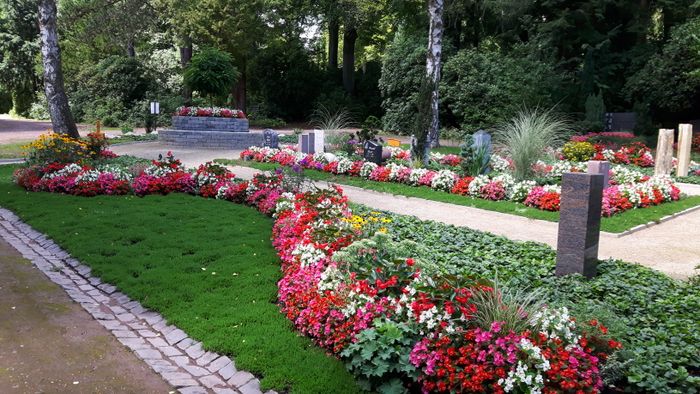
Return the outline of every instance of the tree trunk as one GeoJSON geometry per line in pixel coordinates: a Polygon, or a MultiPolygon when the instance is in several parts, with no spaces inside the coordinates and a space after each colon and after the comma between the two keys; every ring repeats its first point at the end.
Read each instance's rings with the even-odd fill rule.
{"type": "Polygon", "coordinates": [[[343,42],[343,83],[345,90],[348,94],[353,94],[355,82],[354,80],[355,64],[355,45],[357,38],[357,30],[353,27],[346,27],[344,31],[343,42]]]}
{"type": "Polygon", "coordinates": [[[329,38],[328,61],[328,68],[331,70],[336,70],[338,67],[338,57],[339,35],[339,23],[337,17],[332,17],[329,21],[329,38]]]}
{"type": "MultiPolygon", "coordinates": [[[[180,53],[180,57],[181,67],[183,71],[187,68],[193,55],[193,51],[192,42],[191,38],[188,36],[184,38],[182,44],[179,49],[180,53]]],[[[192,98],[192,91],[187,85],[183,84],[182,93],[182,97],[187,105],[191,104],[192,98]]]]}
{"type": "Polygon", "coordinates": [[[62,70],[61,59],[57,29],[57,9],[55,0],[40,0],[38,13],[40,32],[41,48],[44,72],[44,86],[54,133],[65,134],[74,138],[79,138],[79,134],[70,110],[67,96],[65,92],[62,70]]]}
{"type": "Polygon", "coordinates": [[[431,111],[430,124],[428,132],[428,144],[426,144],[426,153],[424,157],[424,161],[428,160],[430,146],[435,147],[439,146],[439,87],[441,63],[444,0],[429,0],[428,7],[430,22],[428,47],[426,67],[427,79],[432,88],[432,92],[430,101],[431,111]]]}
{"type": "Polygon", "coordinates": [[[133,40],[129,39],[127,43],[127,56],[131,58],[135,58],[136,56],[136,54],[133,40]]]}
{"type": "Polygon", "coordinates": [[[236,84],[234,85],[233,90],[233,97],[235,101],[236,108],[247,114],[247,104],[246,100],[247,86],[246,76],[247,72],[247,69],[245,60],[242,64],[240,77],[236,84]]]}

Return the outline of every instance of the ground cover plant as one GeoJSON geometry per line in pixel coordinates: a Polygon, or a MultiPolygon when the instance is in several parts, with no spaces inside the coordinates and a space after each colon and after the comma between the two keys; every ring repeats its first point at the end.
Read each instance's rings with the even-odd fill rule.
{"type": "Polygon", "coordinates": [[[296,392],[355,392],[359,390],[340,362],[328,357],[304,338],[297,335],[276,306],[276,281],[280,278],[279,263],[270,242],[272,221],[249,207],[180,194],[140,198],[133,196],[100,196],[88,199],[74,196],[48,193],[29,193],[11,183],[11,175],[16,166],[1,166],[0,171],[0,205],[14,211],[39,231],[46,233],[74,256],[90,266],[95,274],[151,309],[158,311],[171,323],[187,331],[190,336],[203,342],[205,349],[235,356],[237,368],[259,374],[263,387],[296,392]]]}

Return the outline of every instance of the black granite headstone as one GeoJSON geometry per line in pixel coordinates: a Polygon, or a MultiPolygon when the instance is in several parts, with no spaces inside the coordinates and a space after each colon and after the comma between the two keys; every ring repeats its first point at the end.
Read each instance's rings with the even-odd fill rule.
{"type": "Polygon", "coordinates": [[[598,250],[600,230],[603,184],[603,175],[599,174],[573,173],[563,173],[557,247],[556,276],[578,273],[590,278],[595,276],[598,257],[598,250]]]}
{"type": "Polygon", "coordinates": [[[274,130],[270,129],[266,129],[263,133],[263,146],[271,148],[278,149],[279,147],[279,139],[278,135],[274,130]]]}
{"type": "Polygon", "coordinates": [[[371,141],[366,141],[364,145],[364,159],[370,162],[375,163],[379,165],[382,161],[382,151],[383,149],[381,144],[371,141]]]}

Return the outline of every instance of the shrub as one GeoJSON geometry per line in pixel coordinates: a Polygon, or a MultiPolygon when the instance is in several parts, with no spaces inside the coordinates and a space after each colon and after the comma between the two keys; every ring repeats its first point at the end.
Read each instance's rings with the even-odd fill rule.
{"type": "Polygon", "coordinates": [[[556,91],[559,82],[553,68],[547,64],[526,58],[515,58],[496,51],[486,51],[470,49],[460,51],[445,62],[442,81],[440,85],[442,103],[447,111],[447,117],[453,117],[455,124],[470,133],[482,128],[492,128],[504,120],[502,116],[513,112],[520,106],[530,107],[554,105],[555,101],[550,92],[556,91]]]}
{"type": "Polygon", "coordinates": [[[184,74],[184,81],[187,86],[205,96],[208,96],[211,102],[213,96],[217,96],[226,95],[230,89],[240,76],[239,72],[232,62],[232,58],[228,53],[212,48],[207,48],[195,55],[192,59],[184,74]]]}
{"type": "Polygon", "coordinates": [[[532,172],[532,165],[544,156],[546,147],[556,147],[568,138],[570,128],[568,121],[561,116],[554,113],[552,109],[546,111],[536,108],[530,110],[526,109],[520,110],[513,119],[503,124],[495,131],[494,138],[497,144],[513,161],[515,167],[514,172],[515,178],[519,180],[527,179],[532,172]]]}
{"type": "Polygon", "coordinates": [[[485,173],[489,163],[491,154],[489,147],[483,146],[476,149],[473,145],[473,135],[468,135],[464,143],[459,147],[461,148],[460,155],[462,159],[460,163],[462,169],[465,174],[472,176],[480,175],[485,173]]]}
{"type": "Polygon", "coordinates": [[[586,161],[590,160],[596,154],[596,150],[593,144],[586,142],[577,142],[571,141],[564,144],[562,151],[564,158],[569,161],[579,162],[586,161]]]}
{"type": "Polygon", "coordinates": [[[50,115],[45,95],[42,93],[37,93],[37,100],[32,103],[30,109],[28,115],[31,119],[44,120],[50,120],[50,115]]]}

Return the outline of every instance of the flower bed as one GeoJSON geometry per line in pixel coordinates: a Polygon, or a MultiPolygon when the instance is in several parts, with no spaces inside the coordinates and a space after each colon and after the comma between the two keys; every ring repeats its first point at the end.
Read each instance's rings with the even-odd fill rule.
{"type": "MultiPolygon", "coordinates": [[[[286,166],[298,166],[327,172],[340,175],[357,176],[378,182],[394,182],[417,186],[426,186],[436,190],[473,197],[497,201],[506,200],[517,202],[543,210],[559,211],[561,188],[556,185],[538,185],[533,181],[515,181],[513,177],[505,172],[494,175],[480,175],[476,177],[460,177],[454,170],[444,169],[438,171],[420,168],[416,169],[394,162],[382,166],[362,160],[353,161],[330,154],[319,153],[312,155],[301,154],[290,147],[278,149],[251,147],[241,153],[240,157],[245,160],[276,163],[286,166]]],[[[605,191],[603,199],[603,215],[610,216],[629,209],[646,207],[680,199],[680,191],[669,177],[651,177],[617,165],[611,172],[611,185],[605,191]]],[[[538,162],[534,170],[542,177],[554,180],[569,171],[585,171],[586,164],[562,161],[552,164],[538,162]]],[[[505,171],[509,164],[507,160],[494,155],[491,166],[497,171],[505,171]]],[[[392,157],[406,160],[406,150],[392,149],[392,157]]]]}
{"type": "Polygon", "coordinates": [[[217,107],[190,107],[184,106],[176,109],[175,116],[205,117],[239,118],[242,119],[246,118],[245,114],[242,110],[217,107]]]}
{"type": "Polygon", "coordinates": [[[154,193],[185,192],[253,205],[262,212],[274,216],[273,243],[282,261],[283,276],[279,283],[279,303],[282,311],[300,331],[330,352],[346,360],[348,367],[369,390],[392,392],[408,389],[426,392],[484,391],[501,392],[558,392],[567,391],[598,392],[603,389],[602,366],[620,345],[607,335],[607,329],[597,321],[576,322],[565,308],[546,307],[537,301],[506,297],[502,287],[481,280],[424,273],[425,263],[406,254],[412,249],[388,240],[386,225],[392,221],[376,213],[353,215],[340,188],[295,193],[286,187],[284,175],[257,176],[251,181],[240,181],[222,167],[207,164],[188,172],[171,154],[131,175],[123,169],[105,167],[91,168],[74,163],[24,167],[15,173],[16,182],[29,190],[41,190],[82,195],[115,194],[132,191],[138,195],[154,193]],[[82,184],[91,184],[91,193],[77,192],[82,184]],[[121,182],[120,193],[113,193],[117,181],[121,182]]]}

